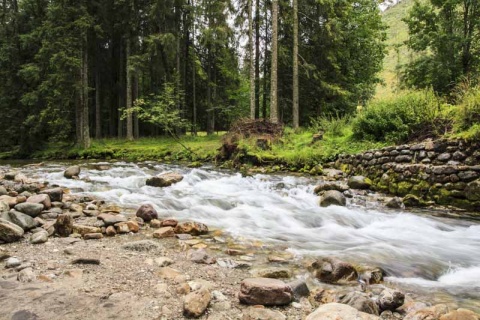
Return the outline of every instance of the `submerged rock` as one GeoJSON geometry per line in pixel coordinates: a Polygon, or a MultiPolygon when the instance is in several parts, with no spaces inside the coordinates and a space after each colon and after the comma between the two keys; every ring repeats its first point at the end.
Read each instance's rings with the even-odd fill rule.
{"type": "Polygon", "coordinates": [[[164,173],[166,174],[161,174],[157,176],[149,178],[145,181],[147,186],[160,187],[166,187],[170,186],[175,183],[177,183],[183,180],[183,176],[177,173],[164,173]]]}
{"type": "Polygon", "coordinates": [[[335,258],[324,258],[317,261],[312,264],[312,267],[316,270],[315,274],[316,278],[322,282],[329,283],[335,283],[341,280],[352,281],[356,280],[358,278],[358,274],[354,267],[349,263],[340,260],[335,258]]]}

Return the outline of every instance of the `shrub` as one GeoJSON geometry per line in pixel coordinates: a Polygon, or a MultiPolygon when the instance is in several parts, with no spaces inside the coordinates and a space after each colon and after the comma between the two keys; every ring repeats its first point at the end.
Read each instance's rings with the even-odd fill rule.
{"type": "Polygon", "coordinates": [[[435,137],[441,134],[447,128],[451,125],[448,120],[442,117],[442,106],[441,102],[431,90],[425,91],[408,92],[395,98],[373,102],[353,120],[353,134],[355,139],[364,139],[376,141],[403,142],[415,139],[423,139],[429,137],[435,137]]]}
{"type": "Polygon", "coordinates": [[[323,116],[311,119],[311,127],[314,131],[318,132],[322,131],[325,135],[336,136],[343,136],[350,125],[351,119],[348,115],[342,117],[337,114],[336,116],[326,117],[328,116],[323,116]]]}
{"type": "Polygon", "coordinates": [[[480,87],[476,87],[467,91],[463,97],[457,113],[457,123],[460,130],[469,130],[473,126],[480,123],[480,87]]]}

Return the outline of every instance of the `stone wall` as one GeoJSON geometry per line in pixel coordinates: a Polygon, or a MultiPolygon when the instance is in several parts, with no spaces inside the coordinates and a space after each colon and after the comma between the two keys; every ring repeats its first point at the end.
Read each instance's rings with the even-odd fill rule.
{"type": "Polygon", "coordinates": [[[336,167],[352,175],[363,175],[369,177],[373,182],[373,189],[400,196],[412,195],[419,198],[421,205],[432,201],[438,204],[472,210],[480,212],[480,141],[472,142],[461,140],[435,140],[417,144],[388,147],[376,150],[372,150],[356,155],[341,155],[336,162],[336,167]]]}

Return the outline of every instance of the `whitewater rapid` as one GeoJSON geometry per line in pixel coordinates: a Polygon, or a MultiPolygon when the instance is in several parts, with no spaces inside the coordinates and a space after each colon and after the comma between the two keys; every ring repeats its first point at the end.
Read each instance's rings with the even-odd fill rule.
{"type": "Polygon", "coordinates": [[[180,220],[194,220],[202,222],[211,227],[221,228],[233,236],[280,244],[296,254],[303,256],[334,256],[351,261],[383,267],[388,272],[390,281],[427,288],[438,288],[477,295],[480,300],[480,227],[478,223],[389,210],[379,205],[374,210],[355,206],[321,208],[318,204],[318,198],[313,192],[316,182],[313,178],[273,175],[256,175],[252,177],[243,177],[239,174],[211,169],[191,169],[148,162],[137,164],[120,162],[112,164],[110,170],[100,171],[82,166],[81,180],[68,180],[62,177],[65,164],[55,163],[47,164],[40,170],[32,169],[31,175],[71,189],[73,193],[89,194],[134,210],[143,203],[152,203],[162,217],[174,217],[180,220]],[[153,188],[145,185],[146,178],[154,174],[176,171],[184,175],[183,181],[167,188],[153,188]]]}

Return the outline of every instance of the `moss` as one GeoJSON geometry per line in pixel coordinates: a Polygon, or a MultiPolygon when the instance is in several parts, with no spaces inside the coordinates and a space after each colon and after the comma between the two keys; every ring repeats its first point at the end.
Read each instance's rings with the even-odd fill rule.
{"type": "Polygon", "coordinates": [[[426,194],[430,189],[431,188],[430,184],[426,181],[422,180],[416,180],[411,190],[411,193],[420,196],[426,194]]]}

